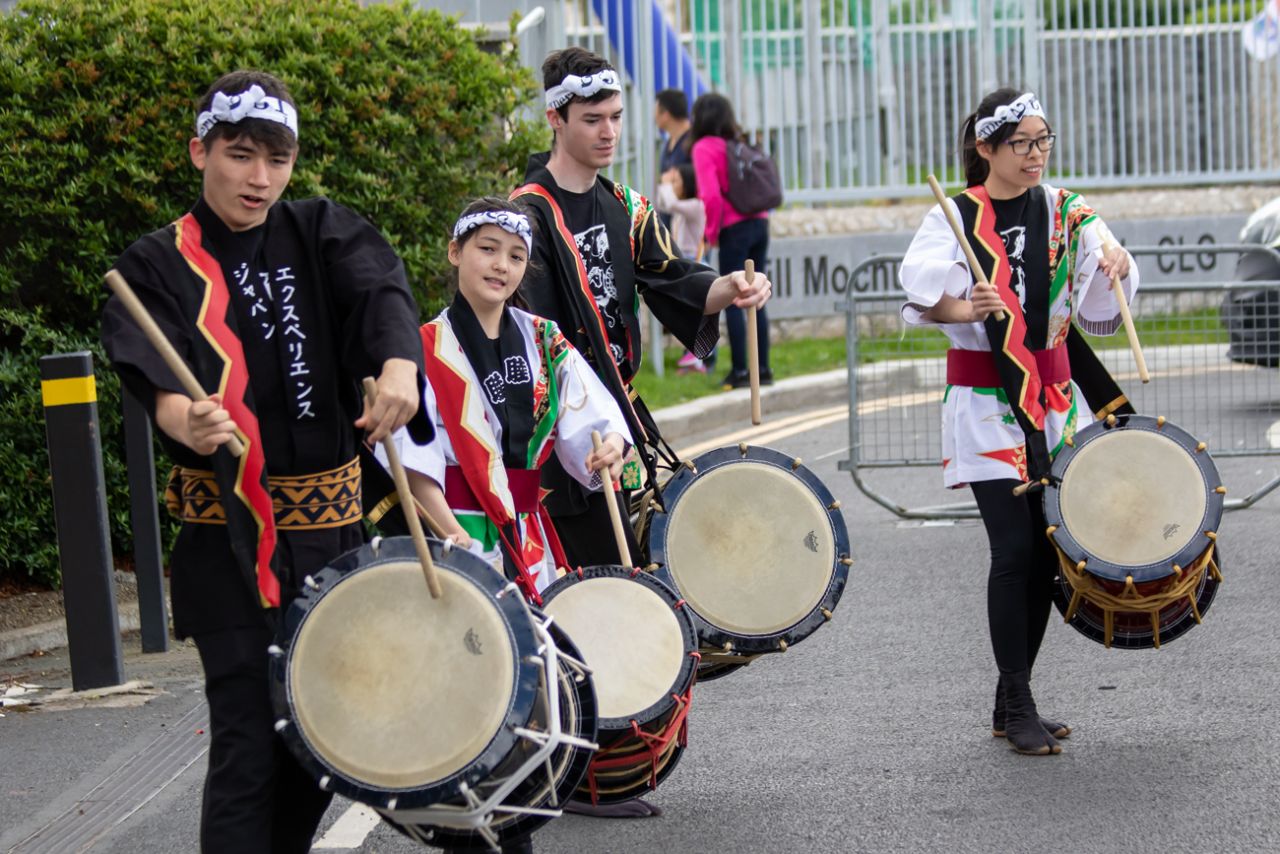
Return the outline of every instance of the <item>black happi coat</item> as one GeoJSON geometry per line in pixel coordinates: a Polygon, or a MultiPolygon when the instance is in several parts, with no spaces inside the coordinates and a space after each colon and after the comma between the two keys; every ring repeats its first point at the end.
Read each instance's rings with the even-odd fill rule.
{"type": "MultiPolygon", "coordinates": [[[[362,412],[359,379],[379,374],[387,358],[410,359],[422,368],[417,311],[399,258],[369,222],[327,199],[275,203],[262,227],[232,233],[202,198],[184,218],[133,243],[115,264],[208,393],[223,391],[223,403],[249,440],[243,464],[223,449],[204,457],[158,431],[168,453],[178,466],[214,472],[228,524],[183,523],[171,555],[174,624],[179,637],[260,624],[291,598],[301,577],[364,541],[363,528],[358,519],[334,527],[276,531],[265,477],[330,471],[357,457],[360,439],[352,423],[362,412]]],[[[156,390],[186,392],[114,296],[104,308],[102,340],[123,383],[154,415],[156,390]]],[[[419,442],[431,439],[431,426],[420,410],[409,428],[419,442]]]]}
{"type": "MultiPolygon", "coordinates": [[[[595,183],[596,206],[603,218],[613,261],[614,284],[627,340],[627,357],[621,366],[612,358],[603,321],[585,277],[586,272],[570,226],[565,223],[562,209],[564,197],[547,167],[549,152],[530,156],[524,183],[511,197],[530,208],[537,227],[530,266],[521,289],[533,313],[556,322],[571,344],[585,356],[619,404],[653,479],[653,456],[645,449],[660,440],[656,428],[640,400],[631,401],[627,386],[640,365],[643,351],[638,309],[640,296],[665,328],[700,358],[709,354],[718,339],[719,315],[704,315],[707,295],[718,274],[704,264],[682,257],[649,201],[633,190],[600,176],[595,183]]],[[[586,509],[586,492],[552,457],[543,468],[543,487],[552,491],[544,501],[552,516],[579,514],[586,509]]]]}

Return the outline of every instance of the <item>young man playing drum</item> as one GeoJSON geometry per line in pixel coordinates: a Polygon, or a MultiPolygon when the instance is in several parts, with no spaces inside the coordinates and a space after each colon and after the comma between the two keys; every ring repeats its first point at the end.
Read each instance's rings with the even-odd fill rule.
{"type": "MultiPolygon", "coordinates": [[[[593,367],[622,410],[652,483],[657,479],[653,450],[661,441],[651,416],[629,385],[640,365],[642,346],[637,297],[643,297],[656,318],[698,358],[708,356],[718,339],[719,312],[728,305],[763,305],[772,290],[766,277],[758,274],[750,284],[742,271],[719,277],[711,268],[681,256],[648,200],[630,188],[601,176],[598,171],[612,165],[621,130],[623,109],[620,76],[600,55],[574,47],[552,52],[543,63],[546,115],[554,136],[551,151],[531,156],[523,185],[511,195],[529,208],[540,234],[523,288],[532,312],[555,322],[593,367]]],[[[606,492],[587,492],[553,457],[542,470],[544,501],[572,566],[612,564],[619,560],[605,502],[615,498],[606,492]]],[[[654,807],[635,800],[597,814],[645,816],[659,813],[654,807]]],[[[623,490],[640,487],[639,465],[632,459],[623,471],[623,490]]],[[[627,530],[632,560],[638,559],[639,549],[627,530]]]]}
{"type": "MultiPolygon", "coordinates": [[[[709,354],[718,337],[719,312],[727,306],[763,306],[772,290],[764,274],[749,284],[743,271],[720,277],[705,265],[681,257],[648,200],[633,190],[598,174],[612,164],[621,131],[623,109],[620,76],[601,56],[575,46],[549,54],[543,65],[547,120],[554,134],[551,151],[531,156],[523,185],[511,195],[529,207],[540,235],[523,289],[533,313],[555,321],[592,365],[622,408],[651,478],[654,464],[650,448],[660,440],[650,415],[628,385],[640,366],[642,348],[638,297],[642,297],[659,321],[699,358],[709,354]]],[[[608,564],[618,561],[603,493],[588,493],[553,460],[544,468],[543,487],[551,491],[545,500],[571,563],[578,565],[608,564]]],[[[624,488],[639,487],[639,467],[632,461],[623,475],[624,488]]]]}
{"type": "Polygon", "coordinates": [[[176,635],[194,638],[205,672],[211,735],[200,835],[205,852],[306,852],[330,798],[300,767],[273,730],[274,716],[268,690],[268,650],[276,617],[306,575],[364,541],[358,449],[364,431],[374,442],[406,424],[419,442],[431,440],[431,428],[420,412],[423,382],[416,310],[400,260],[371,224],[324,198],[281,202],[298,153],[298,113],[285,85],[267,73],[238,70],[217,80],[200,102],[188,155],[203,177],[202,192],[189,214],[130,245],[116,265],[211,398],[194,402],[115,297],[105,307],[102,340],[125,385],[150,411],[181,477],[174,485],[183,522],[172,553],[172,599],[176,635]],[[362,376],[377,376],[377,403],[365,412],[358,384],[362,376]],[[235,437],[245,450],[239,460],[223,447],[235,437]]]}

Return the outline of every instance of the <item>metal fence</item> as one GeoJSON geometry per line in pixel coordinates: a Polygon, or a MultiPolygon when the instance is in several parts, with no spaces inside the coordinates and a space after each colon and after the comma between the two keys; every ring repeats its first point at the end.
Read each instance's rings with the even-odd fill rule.
{"type": "Polygon", "coordinates": [[[670,85],[694,95],[711,87],[731,97],[744,128],[768,142],[781,167],[789,202],[818,202],[918,194],[929,171],[959,181],[956,135],[961,121],[985,92],[1006,84],[1038,91],[1059,139],[1049,173],[1077,188],[1280,180],[1280,58],[1257,59],[1245,50],[1244,30],[1269,0],[739,0],[563,0],[548,5],[546,44],[581,44],[605,55],[627,73],[626,132],[614,176],[642,188],[652,187],[655,135],[651,119],[654,93],[670,85]]]}
{"type": "MultiPolygon", "coordinates": [[[[1123,331],[1108,339],[1085,336],[1141,414],[1162,415],[1205,442],[1215,458],[1280,456],[1280,394],[1280,281],[1143,283],[1133,304],[1152,380],[1140,384],[1123,331]]],[[[941,483],[941,405],[946,384],[945,355],[948,339],[935,329],[903,329],[898,313],[903,297],[899,294],[853,294],[846,303],[850,409],[848,458],[839,462],[867,496],[904,518],[975,517],[972,503],[910,507],[905,499],[884,494],[866,478],[872,470],[923,466],[936,468],[937,484],[941,483]]],[[[1280,474],[1266,477],[1244,497],[1230,497],[1227,509],[1249,506],[1280,485],[1280,474]]],[[[1218,246],[1172,251],[1231,260],[1245,252],[1268,251],[1255,246],[1218,246]]],[[[870,257],[857,272],[895,276],[900,255],[870,257]]],[[[1131,247],[1133,256],[1171,257],[1170,247],[1131,247]]]]}

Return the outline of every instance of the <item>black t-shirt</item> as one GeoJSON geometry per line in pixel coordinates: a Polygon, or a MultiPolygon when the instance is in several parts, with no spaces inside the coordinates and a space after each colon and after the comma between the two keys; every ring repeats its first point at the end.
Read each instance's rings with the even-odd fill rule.
{"type": "Polygon", "coordinates": [[[585,193],[572,193],[561,188],[558,192],[567,227],[573,233],[578,251],[583,261],[592,294],[604,320],[612,357],[626,376],[630,375],[627,334],[616,289],[611,250],[603,212],[599,208],[598,188],[594,187],[585,193]]]}
{"type": "Polygon", "coordinates": [[[1035,187],[1012,199],[992,200],[996,222],[996,230],[1003,240],[1010,267],[1010,284],[1022,307],[1027,326],[1026,345],[1033,350],[1047,347],[1049,286],[1048,239],[1049,235],[1048,212],[1043,188],[1035,187]]]}

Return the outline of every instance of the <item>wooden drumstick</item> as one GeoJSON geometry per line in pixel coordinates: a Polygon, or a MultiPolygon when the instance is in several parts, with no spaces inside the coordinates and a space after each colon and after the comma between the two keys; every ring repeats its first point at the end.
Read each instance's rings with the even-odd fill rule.
{"type": "MultiPolygon", "coordinates": [[[[951,228],[963,251],[972,274],[983,284],[990,284],[981,268],[965,235],[949,204],[944,192],[934,175],[930,174],[927,177],[930,186],[951,228]]],[[[1005,321],[1005,315],[1004,310],[998,310],[993,313],[997,321],[1005,321]]]]}
{"type": "Polygon", "coordinates": [[[1020,484],[1013,489],[1012,493],[1015,497],[1019,497],[1023,495],[1037,483],[1048,486],[1049,482],[1047,478],[1043,478],[1039,481],[1030,481],[1020,484]]]}
{"type": "MultiPolygon", "coordinates": [[[[602,482],[602,487],[622,565],[628,567],[633,566],[621,520],[616,493],[616,485],[608,470],[608,466],[603,465],[597,470],[602,482]]],[[[598,453],[602,446],[600,431],[592,430],[592,437],[593,449],[598,453]]]]}
{"type": "MultiPolygon", "coordinates": [[[[759,351],[757,324],[757,307],[752,305],[747,308],[746,324],[747,342],[747,357],[751,405],[751,424],[760,426],[762,419],[760,392],[759,351]]],[[[754,284],[755,272],[754,260],[747,259],[744,266],[744,272],[749,285],[754,284]]]]}
{"type": "MultiPolygon", "coordinates": [[[[104,276],[106,284],[118,296],[130,315],[179,381],[188,396],[194,401],[203,401],[209,398],[188,366],[162,331],[131,287],[117,270],[111,269],[104,276]]],[[[233,456],[240,457],[245,453],[244,444],[234,435],[223,445],[233,456]]]]}
{"type": "MultiPolygon", "coordinates": [[[[382,446],[386,454],[404,515],[419,558],[430,594],[433,599],[440,599],[442,592],[435,567],[417,514],[415,510],[416,502],[411,492],[406,473],[402,465],[392,435],[382,438],[382,446]]],[[[371,410],[377,395],[377,387],[373,378],[367,376],[363,381],[363,387],[368,405],[371,410]]]]}
{"type": "MultiPolygon", "coordinates": [[[[1111,280],[1122,320],[1128,339],[1131,350],[1134,356],[1140,379],[1142,383],[1149,383],[1150,377],[1135,326],[1131,314],[1130,308],[1119,277],[1112,274],[1111,280]]],[[[1104,239],[1103,246],[1104,253],[1108,253],[1119,245],[1114,240],[1104,239]]]]}

